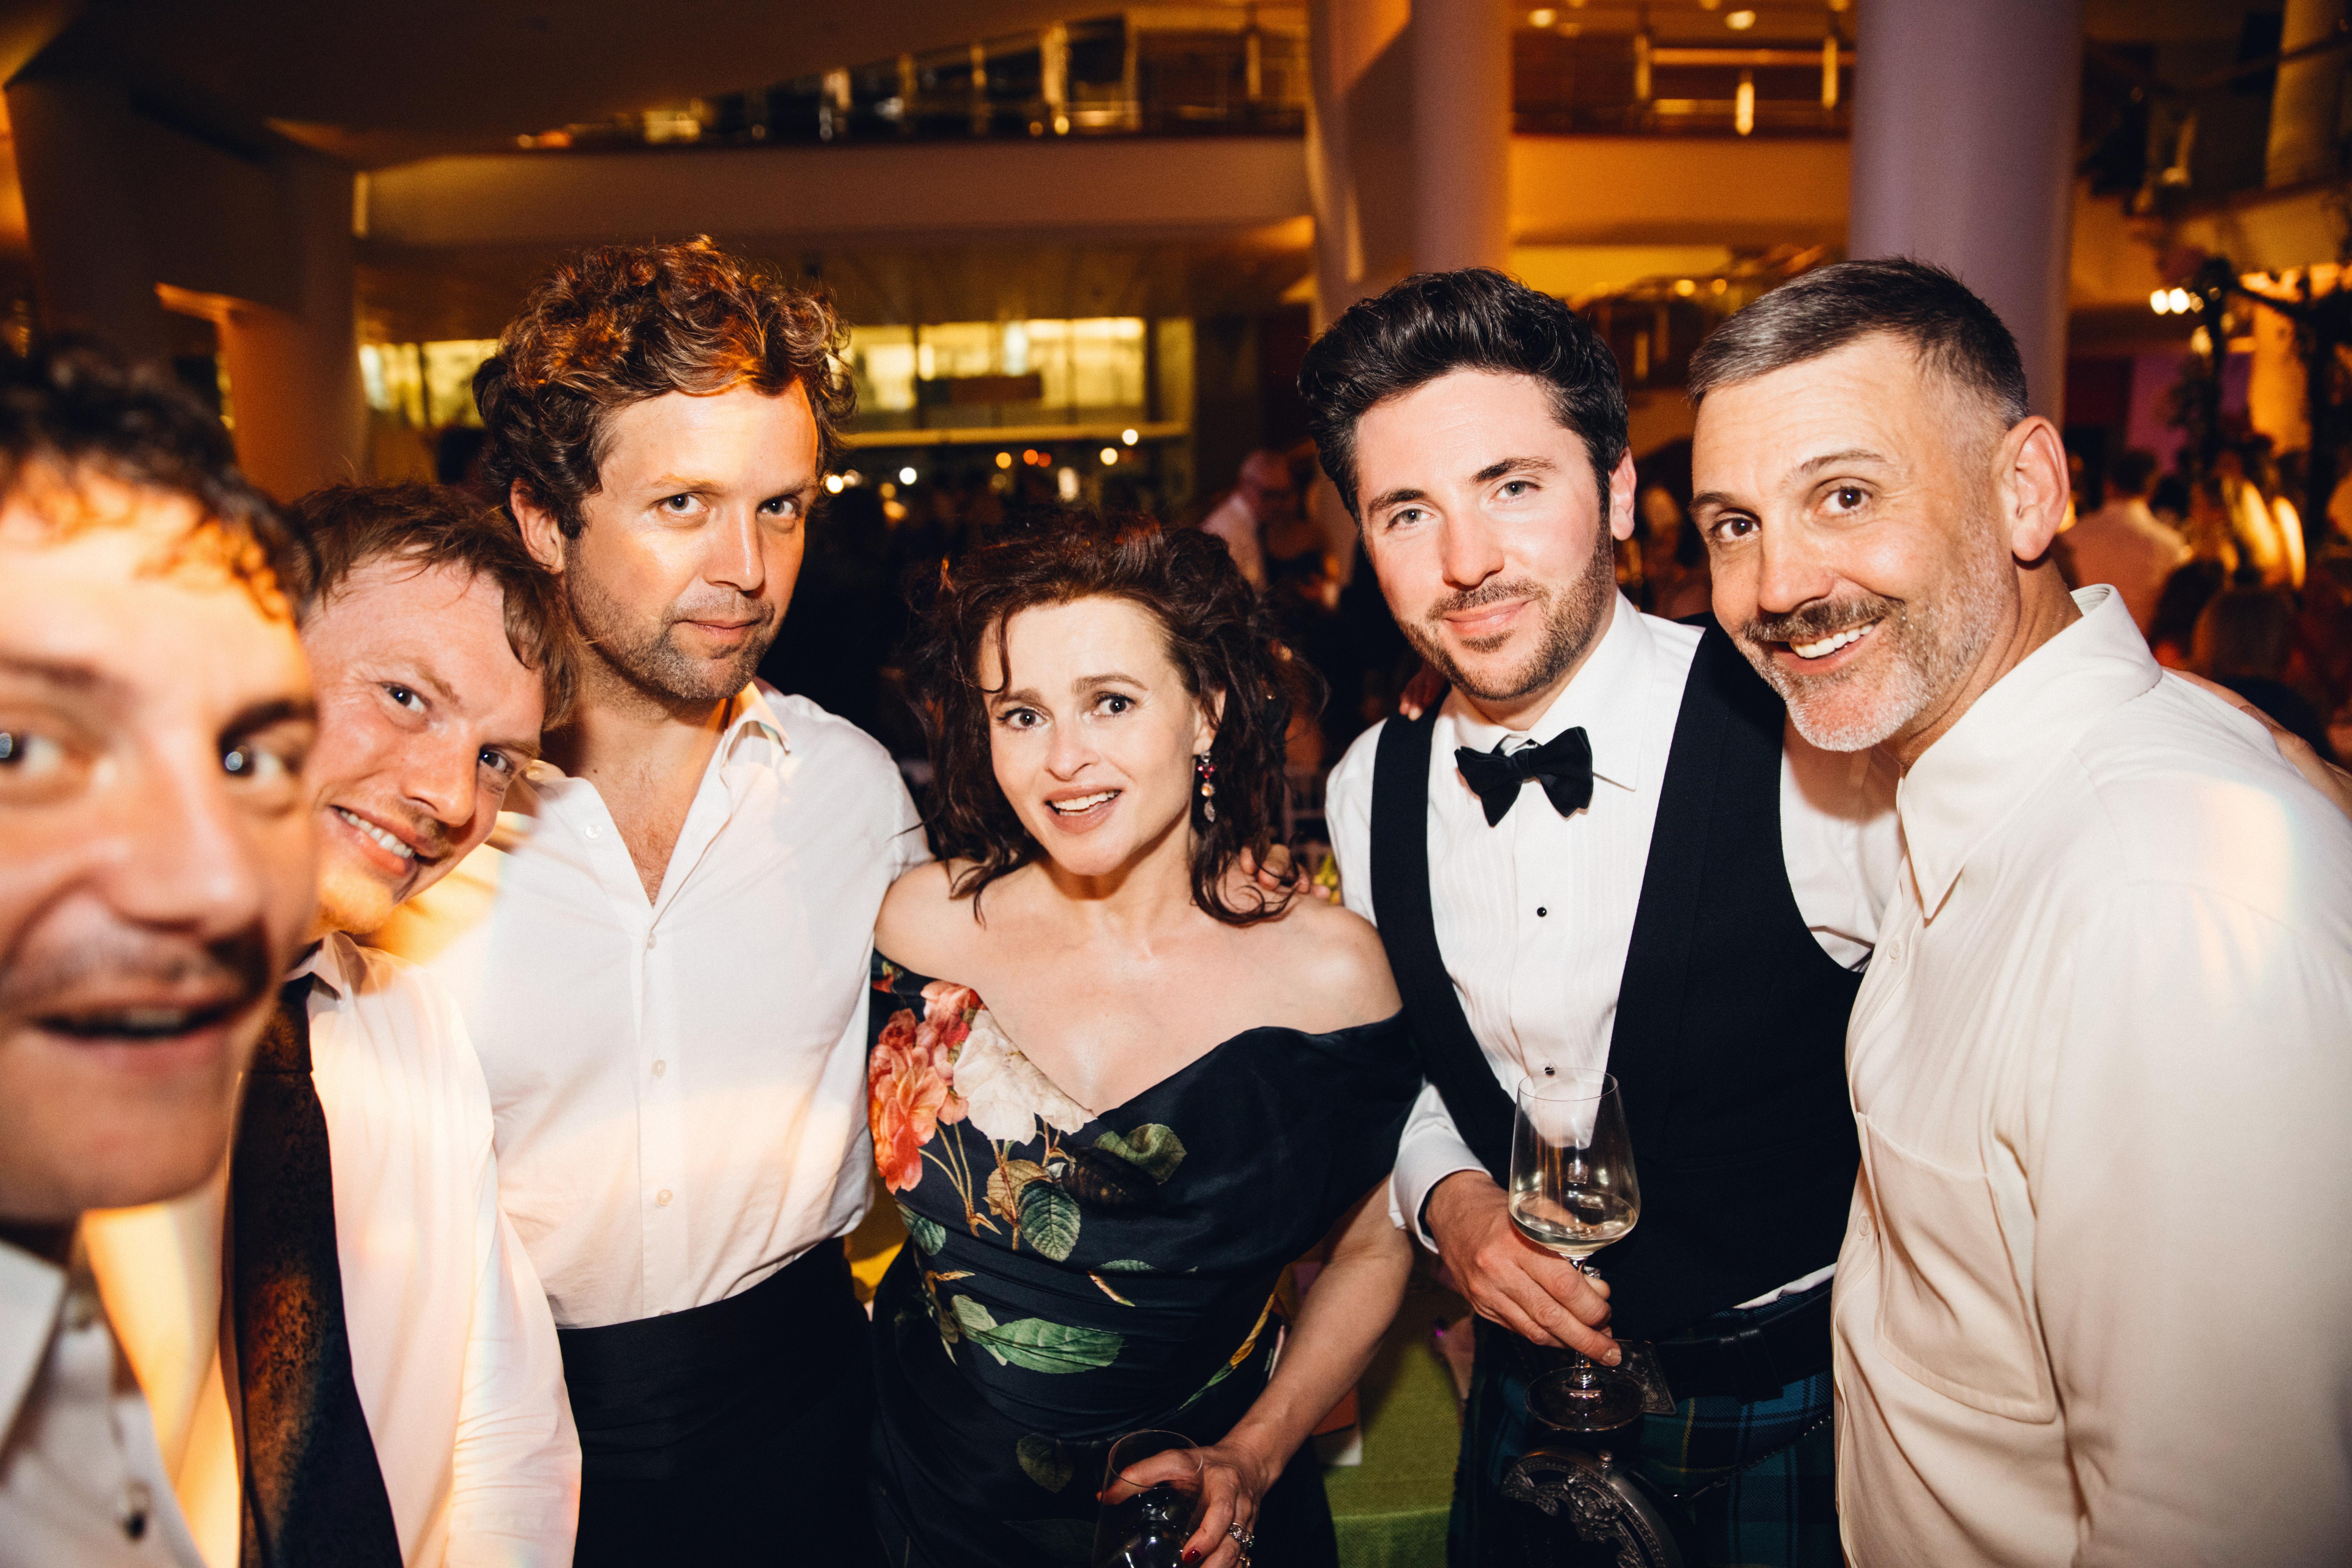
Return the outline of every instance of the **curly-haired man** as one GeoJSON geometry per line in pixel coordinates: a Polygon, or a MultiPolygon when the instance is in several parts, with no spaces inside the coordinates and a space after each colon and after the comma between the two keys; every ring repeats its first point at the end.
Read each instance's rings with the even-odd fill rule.
{"type": "Polygon", "coordinates": [[[870,1384],[860,1311],[839,1240],[866,1210],[868,1159],[862,1111],[867,945],[883,891],[924,852],[913,805],[885,752],[849,724],[752,679],[788,603],[835,433],[853,405],[837,320],[823,298],[782,285],[698,240],[588,251],[560,267],[534,290],[475,381],[488,435],[484,466],[533,553],[558,574],[584,642],[577,712],[509,802],[511,826],[394,945],[427,961],[457,989],[491,1083],[503,1196],[554,1307],[584,1458],[578,1562],[856,1562],[871,1552],[861,1471],[870,1384]]]}

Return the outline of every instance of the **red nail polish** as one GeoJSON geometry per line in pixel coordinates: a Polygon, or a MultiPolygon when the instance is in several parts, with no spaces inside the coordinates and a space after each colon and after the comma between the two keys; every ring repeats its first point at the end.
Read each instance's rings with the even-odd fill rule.
{"type": "Polygon", "coordinates": [[[1182,1562],[1187,1564],[1194,1563],[1201,1560],[1202,1554],[1198,1550],[1187,1548],[1182,1554],[1182,1562]]]}

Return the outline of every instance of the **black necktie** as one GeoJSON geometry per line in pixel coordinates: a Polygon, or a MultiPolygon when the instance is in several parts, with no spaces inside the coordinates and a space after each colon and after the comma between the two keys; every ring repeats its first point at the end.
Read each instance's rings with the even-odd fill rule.
{"type": "Polygon", "coordinates": [[[1489,826],[1498,824],[1515,805],[1522,784],[1531,779],[1539,781],[1555,808],[1564,816],[1588,806],[1592,792],[1591,750],[1584,729],[1578,727],[1567,730],[1549,742],[1507,753],[1500,741],[1490,753],[1459,747],[1454,754],[1461,774],[1481,799],[1489,826]]]}
{"type": "Polygon", "coordinates": [[[242,1568],[397,1568],[403,1559],[388,1498],[352,1375],[339,1267],[327,1128],[312,1078],[307,1000],[313,983],[307,975],[285,985],[248,1074],[232,1163],[231,1191],[235,1330],[243,1417],[242,1568]]]}

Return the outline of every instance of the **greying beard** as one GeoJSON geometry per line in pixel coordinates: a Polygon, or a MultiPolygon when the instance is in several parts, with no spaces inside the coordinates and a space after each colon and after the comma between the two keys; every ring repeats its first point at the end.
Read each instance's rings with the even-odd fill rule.
{"type": "Polygon", "coordinates": [[[1423,622],[1400,626],[1415,650],[1468,699],[1486,705],[1515,702],[1542,689],[1582,659],[1598,635],[1604,611],[1616,591],[1613,538],[1604,526],[1597,531],[1595,550],[1584,573],[1559,593],[1548,584],[1496,579],[1438,603],[1426,612],[1423,622]],[[1527,664],[1502,684],[1481,686],[1466,674],[1435,630],[1444,616],[1520,595],[1531,597],[1549,609],[1539,642],[1527,664]]]}
{"type": "Polygon", "coordinates": [[[1814,605],[1787,616],[1753,617],[1737,635],[1743,652],[1781,697],[1801,736],[1821,749],[1848,752],[1863,751],[1889,740],[1965,680],[1996,634],[2005,556],[1971,551],[1960,574],[1937,601],[1908,602],[1865,594],[1814,605]],[[1813,642],[1874,620],[1879,623],[1870,638],[1887,642],[1886,665],[1874,702],[1847,690],[1869,677],[1868,667],[1859,663],[1818,678],[1790,671],[1767,645],[1813,642]]]}

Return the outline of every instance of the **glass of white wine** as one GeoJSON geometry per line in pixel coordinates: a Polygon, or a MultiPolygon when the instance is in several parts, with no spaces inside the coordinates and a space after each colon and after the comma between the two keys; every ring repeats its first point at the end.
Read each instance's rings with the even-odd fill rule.
{"type": "MultiPolygon", "coordinates": [[[[1517,1090],[1510,1173],[1509,1210],[1517,1228],[1529,1240],[1592,1275],[1589,1256],[1632,1232],[1640,1214],[1640,1194],[1616,1079],[1604,1073],[1567,1073],[1528,1079],[1517,1090]]],[[[1639,1379],[1621,1370],[1600,1367],[1580,1352],[1570,1365],[1538,1378],[1528,1389],[1528,1408],[1539,1419],[1562,1430],[1590,1432],[1614,1429],[1640,1415],[1643,1394],[1639,1379]]]]}

